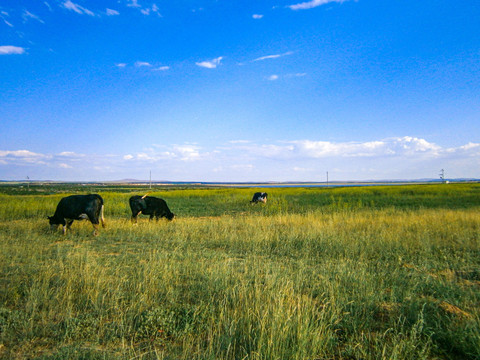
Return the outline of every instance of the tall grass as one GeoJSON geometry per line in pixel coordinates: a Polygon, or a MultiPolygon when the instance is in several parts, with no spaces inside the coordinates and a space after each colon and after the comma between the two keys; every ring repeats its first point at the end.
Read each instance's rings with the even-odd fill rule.
{"type": "Polygon", "coordinates": [[[36,201],[20,196],[3,197],[0,208],[2,214],[18,200],[33,209],[17,206],[14,216],[2,217],[0,232],[0,358],[83,359],[125,358],[162,359],[476,359],[480,353],[480,301],[479,200],[472,189],[458,188],[449,195],[438,193],[446,200],[441,207],[428,189],[411,197],[411,207],[389,205],[357,200],[370,197],[391,198],[391,204],[399,203],[400,189],[363,194],[359,189],[337,191],[275,189],[266,205],[248,205],[250,189],[159,191],[178,216],[173,222],[149,222],[143,218],[136,227],[130,224],[125,202],[130,193],[102,193],[108,207],[108,228],[97,237],[91,237],[91,225],[75,222],[68,236],[48,232],[46,219],[33,216],[55,208],[59,196],[39,196],[36,201]],[[450,197],[468,197],[470,206],[450,206],[450,197]],[[314,201],[336,198],[314,208],[314,201]]]}

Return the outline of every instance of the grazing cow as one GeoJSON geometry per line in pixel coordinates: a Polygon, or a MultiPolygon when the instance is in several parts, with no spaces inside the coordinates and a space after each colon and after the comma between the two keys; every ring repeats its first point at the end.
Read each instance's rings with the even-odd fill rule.
{"type": "Polygon", "coordinates": [[[265,203],[267,202],[267,198],[268,194],[265,192],[256,192],[253,196],[252,201],[251,199],[250,203],[256,203],[261,202],[265,203]]]}
{"type": "Polygon", "coordinates": [[[143,197],[137,195],[130,197],[129,202],[132,213],[132,217],[131,218],[132,222],[137,223],[137,216],[141,213],[150,216],[149,220],[152,220],[154,216],[158,222],[159,217],[166,217],[169,221],[173,219],[175,215],[171,212],[166,203],[163,199],[151,196],[144,195],[143,197]]]}
{"type": "Polygon", "coordinates": [[[100,220],[102,224],[102,227],[105,227],[105,222],[103,214],[104,212],[104,202],[101,196],[97,194],[91,194],[87,195],[73,195],[62,198],[58,204],[55,212],[52,217],[48,217],[52,231],[60,225],[63,225],[63,234],[65,235],[67,231],[71,226],[74,220],[82,220],[87,219],[92,223],[94,230],[94,236],[98,235],[97,228],[100,220]]]}

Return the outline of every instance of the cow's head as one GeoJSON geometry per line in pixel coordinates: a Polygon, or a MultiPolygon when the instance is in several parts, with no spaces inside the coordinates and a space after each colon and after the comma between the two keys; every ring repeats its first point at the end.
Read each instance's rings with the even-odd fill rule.
{"type": "Polygon", "coordinates": [[[51,230],[55,230],[57,229],[59,224],[55,219],[54,217],[47,216],[47,218],[49,221],[50,226],[51,230]]]}
{"type": "Polygon", "coordinates": [[[171,214],[166,215],[166,218],[170,221],[174,219],[175,215],[174,213],[169,213],[171,214]]]}

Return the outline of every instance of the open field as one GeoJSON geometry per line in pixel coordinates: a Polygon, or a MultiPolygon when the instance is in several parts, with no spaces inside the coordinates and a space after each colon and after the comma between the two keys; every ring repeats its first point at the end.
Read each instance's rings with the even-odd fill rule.
{"type": "Polygon", "coordinates": [[[335,188],[155,188],[150,195],[163,197],[177,217],[174,221],[150,222],[140,215],[138,227],[130,224],[128,198],[133,194],[145,194],[149,189],[129,186],[92,187],[78,186],[32,188],[21,193],[9,186],[0,186],[0,358],[11,359],[322,359],[480,359],[480,184],[420,185],[335,188]],[[104,197],[107,226],[94,238],[90,223],[76,221],[66,236],[49,231],[46,215],[52,215],[60,198],[69,194],[95,192],[104,197]],[[269,194],[268,204],[249,205],[250,198],[256,190],[266,190],[269,194]]]}

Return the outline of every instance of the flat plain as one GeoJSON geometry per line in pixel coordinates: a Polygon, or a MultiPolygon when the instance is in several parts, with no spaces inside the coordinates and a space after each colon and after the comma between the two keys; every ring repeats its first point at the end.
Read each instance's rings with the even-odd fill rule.
{"type": "Polygon", "coordinates": [[[31,185],[28,190],[17,185],[0,185],[0,358],[15,359],[344,359],[480,359],[480,183],[453,184],[316,188],[277,188],[156,186],[151,190],[144,186],[117,185],[105,186],[70,184],[31,185]],[[104,198],[107,227],[95,238],[90,223],[75,221],[68,235],[50,231],[46,217],[52,215],[59,200],[65,195],[97,192],[104,198]],[[131,225],[127,198],[147,193],[165,199],[176,217],[173,221],[150,222],[140,215],[138,226],[131,225]],[[249,202],[254,191],[268,191],[268,203],[253,205],[249,202]]]}

